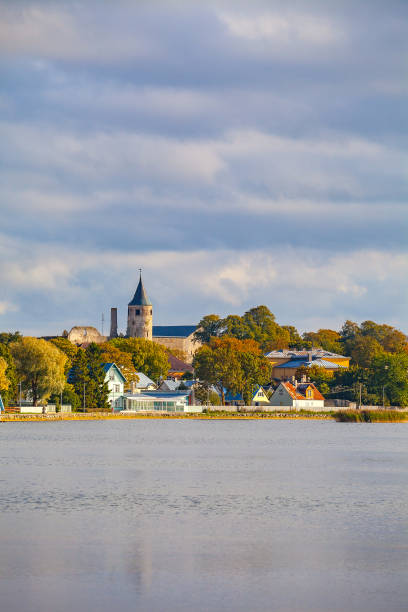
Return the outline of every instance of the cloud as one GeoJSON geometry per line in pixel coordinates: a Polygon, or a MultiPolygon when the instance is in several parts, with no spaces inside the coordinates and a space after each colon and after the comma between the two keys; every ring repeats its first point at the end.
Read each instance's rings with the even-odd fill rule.
{"type": "Polygon", "coordinates": [[[33,4],[29,6],[9,6],[3,13],[3,17],[0,27],[0,50],[5,54],[11,55],[20,54],[51,59],[79,61],[88,60],[98,63],[102,61],[108,62],[113,59],[117,61],[135,58],[143,58],[153,51],[152,44],[140,31],[136,37],[125,30],[120,38],[116,37],[106,22],[105,27],[96,19],[83,21],[80,14],[64,5],[57,8],[49,5],[45,7],[33,4]]]}
{"type": "Polygon", "coordinates": [[[158,323],[193,322],[210,311],[241,311],[265,301],[282,321],[302,326],[339,325],[344,318],[376,318],[406,326],[405,292],[400,280],[406,274],[407,184],[405,59],[408,39],[406,2],[361,2],[329,3],[319,0],[305,2],[220,0],[205,3],[90,0],[86,3],[31,0],[5,1],[0,36],[1,121],[0,126],[0,260],[1,300],[20,308],[20,313],[6,312],[9,324],[20,328],[24,311],[26,331],[51,332],[78,322],[98,323],[101,309],[125,303],[134,288],[135,270],[142,264],[148,277],[158,323]]]}
{"type": "Polygon", "coordinates": [[[234,12],[220,12],[219,17],[226,25],[231,33],[235,36],[253,41],[259,40],[270,40],[277,46],[285,45],[292,47],[299,43],[310,45],[326,46],[344,40],[344,34],[335,23],[320,16],[313,16],[306,14],[287,12],[287,14],[277,13],[261,13],[254,15],[247,15],[234,12]]]}
{"type": "Polygon", "coordinates": [[[0,316],[10,312],[14,312],[18,310],[17,306],[7,301],[2,300],[4,301],[0,301],[0,316]]]}
{"type": "MultiPolygon", "coordinates": [[[[156,323],[195,323],[204,315],[214,311],[223,316],[232,312],[241,313],[252,306],[263,303],[269,306],[282,324],[292,324],[306,330],[320,318],[336,329],[346,319],[383,319],[383,308],[387,308],[387,321],[408,327],[405,305],[408,292],[400,290],[400,279],[408,274],[408,253],[391,254],[380,250],[357,250],[348,254],[322,253],[318,250],[292,247],[256,249],[244,252],[235,249],[191,250],[182,252],[177,250],[158,251],[96,252],[84,249],[69,249],[63,245],[49,245],[38,248],[27,245],[26,251],[0,280],[9,287],[10,295],[24,302],[29,294],[31,307],[26,313],[26,333],[52,333],[75,324],[95,324],[101,311],[107,312],[111,306],[118,306],[122,327],[126,316],[126,305],[135,288],[138,267],[142,267],[147,289],[154,305],[156,323]],[[183,283],[174,283],[174,274],[168,271],[177,271],[183,283]]],[[[21,248],[16,242],[13,255],[21,248]]]]}

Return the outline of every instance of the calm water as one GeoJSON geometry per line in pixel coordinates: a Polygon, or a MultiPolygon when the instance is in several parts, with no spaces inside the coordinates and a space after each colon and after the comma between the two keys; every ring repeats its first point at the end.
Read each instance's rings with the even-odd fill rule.
{"type": "Polygon", "coordinates": [[[395,612],[408,610],[408,424],[340,424],[323,421],[163,421],[138,420],[114,422],[0,423],[0,612],[164,611],[395,612]]]}

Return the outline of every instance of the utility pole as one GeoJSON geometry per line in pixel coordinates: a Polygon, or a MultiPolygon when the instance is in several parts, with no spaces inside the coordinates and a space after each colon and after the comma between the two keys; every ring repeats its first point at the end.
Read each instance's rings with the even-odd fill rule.
{"type": "Polygon", "coordinates": [[[19,384],[19,403],[21,409],[22,395],[22,381],[20,381],[19,384]]]}
{"type": "Polygon", "coordinates": [[[83,388],[83,412],[85,412],[85,383],[84,381],[83,388]]]}
{"type": "Polygon", "coordinates": [[[360,381],[359,386],[359,409],[361,409],[362,399],[362,384],[360,381]]]}

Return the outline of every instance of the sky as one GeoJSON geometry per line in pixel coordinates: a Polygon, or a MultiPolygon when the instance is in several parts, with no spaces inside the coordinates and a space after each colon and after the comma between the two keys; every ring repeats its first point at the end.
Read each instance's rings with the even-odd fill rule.
{"type": "Polygon", "coordinates": [[[345,320],[386,322],[408,332],[408,212],[407,208],[408,58],[408,2],[404,0],[275,0],[137,1],[114,0],[40,1],[0,0],[0,331],[18,330],[27,335],[59,334],[75,325],[95,325],[100,331],[103,312],[107,332],[111,306],[118,307],[119,328],[125,332],[127,305],[133,295],[141,267],[145,286],[154,307],[154,324],[196,324],[205,314],[242,314],[254,305],[267,304],[280,324],[294,325],[300,330],[339,329],[345,320]]]}

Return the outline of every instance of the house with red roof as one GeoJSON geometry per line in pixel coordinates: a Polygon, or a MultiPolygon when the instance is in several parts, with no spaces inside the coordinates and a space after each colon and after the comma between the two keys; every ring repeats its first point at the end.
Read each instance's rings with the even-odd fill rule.
{"type": "Polygon", "coordinates": [[[323,409],[324,407],[324,397],[312,382],[304,382],[298,383],[296,380],[292,382],[281,382],[270,398],[269,401],[270,405],[286,407],[296,409],[310,410],[323,409]]]}

